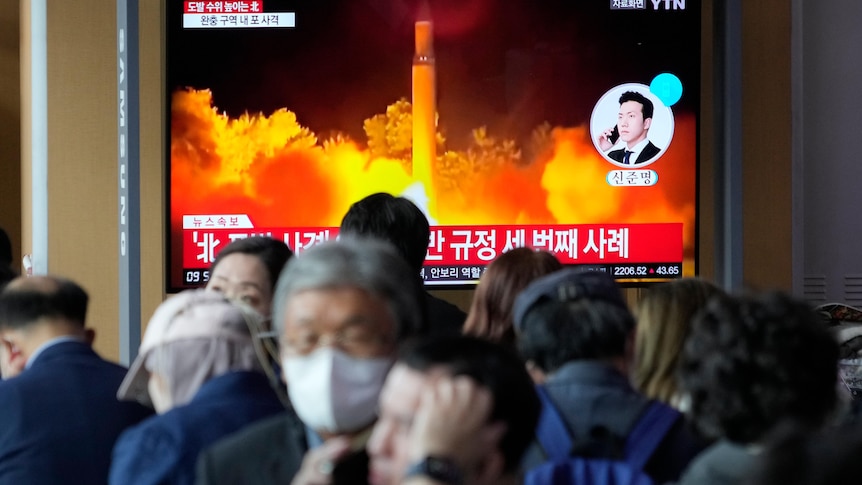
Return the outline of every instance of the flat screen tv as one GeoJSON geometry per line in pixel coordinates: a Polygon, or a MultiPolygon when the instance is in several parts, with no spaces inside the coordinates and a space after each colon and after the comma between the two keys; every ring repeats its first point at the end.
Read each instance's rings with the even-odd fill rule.
{"type": "Polygon", "coordinates": [[[297,253],[336,235],[342,217],[353,202],[379,191],[410,198],[425,212],[433,228],[423,278],[429,287],[474,285],[487,264],[504,251],[521,245],[554,252],[564,264],[610,273],[624,283],[640,283],[694,275],[697,249],[697,181],[700,96],[700,2],[671,0],[301,0],[165,1],[168,198],[168,291],[204,284],[213,258],[233,239],[263,234],[281,238],[297,253]]]}

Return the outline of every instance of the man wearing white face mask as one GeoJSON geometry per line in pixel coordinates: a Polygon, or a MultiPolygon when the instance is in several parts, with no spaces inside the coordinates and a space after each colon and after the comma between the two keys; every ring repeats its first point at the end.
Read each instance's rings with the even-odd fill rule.
{"type": "Polygon", "coordinates": [[[347,239],[315,246],[290,261],[279,279],[275,292],[273,325],[278,334],[283,373],[294,410],[235,434],[202,453],[198,462],[198,484],[252,483],[257,484],[302,484],[365,483],[368,461],[364,446],[375,420],[379,393],[401,342],[425,329],[422,286],[419,278],[389,245],[380,241],[347,239]]]}

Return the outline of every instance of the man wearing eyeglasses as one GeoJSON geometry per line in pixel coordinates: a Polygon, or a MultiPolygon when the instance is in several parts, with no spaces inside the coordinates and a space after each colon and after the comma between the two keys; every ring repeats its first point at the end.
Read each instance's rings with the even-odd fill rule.
{"type": "Polygon", "coordinates": [[[313,247],[290,261],[275,289],[273,325],[278,334],[282,368],[293,410],[227,438],[199,456],[197,478],[199,484],[254,483],[259,484],[281,483],[310,484],[343,483],[342,478],[367,477],[368,457],[363,449],[376,419],[379,393],[401,343],[425,328],[421,281],[389,244],[381,241],[346,239],[313,247]]]}

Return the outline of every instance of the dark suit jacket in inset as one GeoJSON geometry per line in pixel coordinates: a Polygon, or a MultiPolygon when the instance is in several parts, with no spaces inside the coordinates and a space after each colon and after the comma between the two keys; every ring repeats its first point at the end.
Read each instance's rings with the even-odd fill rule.
{"type": "MultiPolygon", "coordinates": [[[[630,165],[637,165],[648,161],[660,153],[660,149],[650,142],[648,142],[635,161],[630,165]]],[[[619,163],[623,163],[625,152],[625,148],[614,150],[608,153],[608,157],[619,163]]]]}
{"type": "Polygon", "coordinates": [[[0,484],[54,485],[59,484],[107,484],[112,447],[121,432],[152,414],[152,410],[135,403],[117,401],[116,394],[127,369],[103,360],[86,344],[79,342],[62,342],[45,349],[27,369],[17,377],[0,382],[0,484]]]}

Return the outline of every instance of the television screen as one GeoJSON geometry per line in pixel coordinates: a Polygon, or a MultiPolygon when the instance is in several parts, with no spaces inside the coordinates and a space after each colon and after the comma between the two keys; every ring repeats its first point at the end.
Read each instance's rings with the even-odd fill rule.
{"type": "Polygon", "coordinates": [[[512,247],[525,246],[551,251],[565,264],[608,272],[625,283],[655,281],[695,274],[701,14],[699,2],[680,0],[277,0],[166,1],[166,83],[168,122],[168,291],[204,284],[213,258],[233,239],[263,234],[282,239],[296,252],[337,236],[339,223],[351,204],[372,193],[386,192],[413,200],[428,217],[432,230],[423,277],[427,286],[473,285],[491,260],[512,247]]]}

